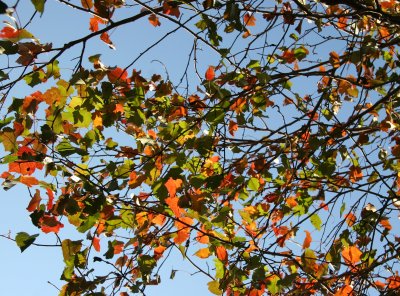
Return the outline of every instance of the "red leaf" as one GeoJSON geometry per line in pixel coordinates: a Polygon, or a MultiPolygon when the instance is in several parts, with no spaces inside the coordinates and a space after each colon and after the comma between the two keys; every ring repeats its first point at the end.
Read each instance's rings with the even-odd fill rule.
{"type": "Polygon", "coordinates": [[[209,66],[205,74],[205,77],[207,81],[212,81],[215,77],[215,70],[214,72],[215,67],[211,66],[209,66]]]}
{"type": "Polygon", "coordinates": [[[97,252],[100,252],[100,241],[99,237],[93,237],[92,243],[94,248],[97,252]]]}
{"type": "Polygon", "coordinates": [[[57,233],[59,232],[60,228],[64,227],[64,225],[58,221],[56,217],[48,215],[44,215],[39,221],[41,228],[44,233],[48,233],[52,232],[57,233]]]}
{"type": "Polygon", "coordinates": [[[115,49],[115,47],[110,39],[110,38],[107,32],[105,32],[100,35],[100,39],[107,44],[112,48],[115,49]]]}
{"type": "Polygon", "coordinates": [[[312,241],[312,238],[309,231],[305,230],[306,236],[303,243],[303,249],[309,248],[312,241]]]}
{"type": "Polygon", "coordinates": [[[33,212],[34,210],[38,209],[41,200],[40,191],[37,189],[33,197],[30,201],[28,206],[27,209],[29,212],[33,212]]]}
{"type": "Polygon", "coordinates": [[[129,77],[128,79],[128,75],[127,71],[119,67],[116,67],[116,68],[112,70],[107,73],[108,78],[111,83],[122,82],[129,83],[130,81],[129,77]]]}
{"type": "Polygon", "coordinates": [[[21,30],[18,30],[14,28],[6,26],[0,32],[0,38],[12,39],[13,38],[18,38],[21,30]]]}
{"type": "Polygon", "coordinates": [[[150,25],[151,23],[154,27],[161,26],[161,24],[159,20],[159,19],[156,14],[151,14],[148,19],[149,19],[150,25]]]}
{"type": "Polygon", "coordinates": [[[47,210],[50,211],[53,207],[54,197],[54,193],[51,189],[47,188],[46,187],[47,196],[48,194],[47,210]]]}
{"type": "Polygon", "coordinates": [[[170,5],[169,2],[165,1],[163,4],[163,12],[168,15],[175,16],[177,18],[179,18],[180,14],[179,7],[175,5],[177,4],[170,5]]]}

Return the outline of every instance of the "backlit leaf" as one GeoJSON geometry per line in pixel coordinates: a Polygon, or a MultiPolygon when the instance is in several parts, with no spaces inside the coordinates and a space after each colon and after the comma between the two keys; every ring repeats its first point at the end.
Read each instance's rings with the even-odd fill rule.
{"type": "Polygon", "coordinates": [[[356,246],[347,246],[349,247],[345,247],[342,251],[342,255],[346,263],[354,265],[355,264],[360,261],[362,253],[356,246]]]}

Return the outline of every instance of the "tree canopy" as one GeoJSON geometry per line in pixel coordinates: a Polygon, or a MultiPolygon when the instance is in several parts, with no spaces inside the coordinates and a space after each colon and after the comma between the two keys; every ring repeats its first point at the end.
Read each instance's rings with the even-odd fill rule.
{"type": "Polygon", "coordinates": [[[66,282],[59,295],[128,295],[146,292],[147,285],[163,285],[159,274],[172,249],[177,249],[193,268],[209,278],[208,291],[216,295],[398,295],[400,288],[400,239],[398,235],[400,200],[400,86],[399,82],[400,2],[393,0],[278,0],[274,1],[248,0],[157,0],[86,0],[60,1],[59,15],[65,10],[74,10],[77,17],[88,21],[79,38],[56,44],[46,41],[46,29],[40,37],[29,28],[47,13],[46,5],[53,0],[31,0],[7,5],[0,1],[0,11],[6,21],[0,31],[2,115],[0,131],[3,188],[8,190],[18,183],[26,187],[31,200],[26,208],[39,233],[19,232],[12,237],[22,251],[37,244],[47,234],[56,236],[66,265],[60,276],[66,282]],[[104,64],[101,56],[112,49],[117,56],[120,44],[113,41],[113,33],[125,30],[123,42],[133,42],[128,29],[137,26],[165,32],[158,41],[138,40],[145,48],[138,56],[123,52],[125,64],[104,64]],[[157,48],[163,50],[166,41],[174,44],[175,53],[187,64],[182,68],[172,67],[162,60],[163,70],[149,75],[147,69],[137,68],[137,61],[157,48]],[[72,239],[63,227],[71,224],[82,235],[79,240],[72,239]],[[182,33],[191,50],[184,52],[174,36],[182,33]],[[30,91],[20,98],[13,94],[22,85],[30,86],[30,91]],[[33,13],[28,19],[20,19],[19,12],[29,6],[33,13]],[[66,69],[71,64],[70,52],[77,49],[80,54],[72,59],[73,69],[66,69]],[[104,269],[92,269],[93,261],[105,265],[104,269]],[[103,46],[92,46],[100,40],[103,46]]]}

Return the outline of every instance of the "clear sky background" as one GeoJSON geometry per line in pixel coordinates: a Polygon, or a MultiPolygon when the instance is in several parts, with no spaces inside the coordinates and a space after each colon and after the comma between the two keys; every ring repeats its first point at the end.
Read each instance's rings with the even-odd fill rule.
{"type": "MultiPolygon", "coordinates": [[[[64,284],[59,279],[64,267],[62,259],[61,249],[56,247],[36,247],[32,246],[22,253],[13,241],[0,237],[0,295],[13,295],[36,296],[58,295],[58,290],[47,281],[59,288],[64,284]]],[[[87,46],[86,63],[89,55],[101,53],[103,63],[108,66],[118,66],[123,67],[127,65],[150,45],[175,27],[168,24],[166,20],[161,20],[162,26],[154,29],[145,18],[144,20],[113,31],[110,36],[118,49],[111,50],[97,38],[88,42],[87,46]]],[[[83,36],[89,33],[89,15],[67,7],[54,0],[47,0],[43,17],[36,16],[27,29],[43,42],[53,43],[53,47],[58,47],[69,41],[83,36]]],[[[7,191],[0,189],[0,234],[14,236],[21,231],[31,234],[41,233],[35,243],[50,244],[56,243],[56,237],[52,234],[44,234],[31,223],[27,207],[30,197],[25,186],[16,186],[7,191]]],[[[192,44],[192,38],[179,30],[142,57],[132,68],[142,69],[145,77],[155,73],[165,73],[163,65],[153,60],[161,61],[169,69],[173,70],[170,74],[172,79],[177,81],[183,73],[192,44]]],[[[146,288],[146,295],[172,295],[176,296],[185,295],[197,296],[210,294],[207,289],[208,278],[200,274],[190,275],[194,268],[183,262],[181,254],[174,252],[162,269],[160,286],[146,288]],[[174,280],[169,279],[172,268],[177,271],[174,280]]],[[[79,56],[81,47],[77,46],[70,50],[59,62],[66,79],[72,73],[71,69],[76,63],[75,58],[79,56]]],[[[30,0],[20,1],[17,12],[23,26],[34,12],[30,0]]],[[[12,92],[9,99],[13,96],[21,98],[37,90],[20,83],[12,92]]],[[[58,233],[62,239],[68,238],[75,233],[64,220],[65,228],[58,233]]],[[[211,64],[217,62],[217,58],[205,50],[199,53],[204,54],[204,58],[211,64]]],[[[0,57],[1,69],[7,65],[7,57],[0,57]]],[[[139,9],[135,8],[121,13],[138,13],[139,9]]],[[[204,71],[208,65],[201,65],[200,70],[204,71]]],[[[15,1],[4,1],[9,5],[13,5],[15,1]]],[[[49,57],[42,57],[43,62],[49,57]]],[[[3,16],[2,20],[10,20],[3,16]]],[[[190,77],[195,80],[195,75],[190,77]]]]}

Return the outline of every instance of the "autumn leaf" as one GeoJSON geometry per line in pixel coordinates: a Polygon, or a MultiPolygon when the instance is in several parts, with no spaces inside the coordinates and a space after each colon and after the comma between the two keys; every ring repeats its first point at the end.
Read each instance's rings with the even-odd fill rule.
{"type": "Polygon", "coordinates": [[[396,275],[392,276],[388,278],[387,277],[388,287],[390,289],[399,289],[400,287],[400,275],[399,277],[396,271],[396,275]]]}
{"type": "Polygon", "coordinates": [[[93,6],[93,0],[81,0],[82,7],[86,9],[91,9],[93,6]]]}
{"type": "Polygon", "coordinates": [[[345,216],[346,222],[350,227],[354,225],[357,220],[356,216],[352,213],[349,213],[345,216]]]}
{"type": "Polygon", "coordinates": [[[179,18],[180,14],[179,8],[177,4],[173,3],[172,1],[168,2],[169,1],[164,1],[163,6],[163,12],[168,15],[175,16],[177,18],[179,18]]]}
{"type": "Polygon", "coordinates": [[[170,177],[165,184],[165,188],[166,187],[170,197],[175,197],[177,189],[179,189],[180,188],[182,184],[182,180],[180,179],[174,179],[171,177],[170,177]]]}
{"type": "Polygon", "coordinates": [[[198,257],[204,259],[209,257],[211,253],[210,252],[209,248],[203,248],[201,249],[200,249],[194,254],[198,257]]]}
{"type": "Polygon", "coordinates": [[[305,230],[306,236],[304,240],[302,248],[304,249],[309,248],[312,241],[312,239],[311,235],[309,231],[305,230]]]}
{"type": "Polygon", "coordinates": [[[43,168],[43,165],[44,164],[31,161],[18,161],[9,164],[9,172],[14,172],[19,173],[22,175],[31,175],[35,172],[36,168],[41,169],[43,168]]]}
{"type": "Polygon", "coordinates": [[[250,13],[246,13],[243,18],[244,22],[244,25],[247,26],[255,26],[256,24],[256,19],[254,15],[255,14],[250,13]]]}
{"type": "Polygon", "coordinates": [[[353,288],[351,286],[347,285],[344,286],[338,289],[334,295],[335,296],[350,296],[354,295],[353,290],[353,288]]]}
{"type": "Polygon", "coordinates": [[[238,129],[238,124],[235,122],[231,120],[230,120],[228,128],[229,132],[233,137],[235,133],[235,131],[239,130],[238,129]]]}
{"type": "Polygon", "coordinates": [[[217,246],[215,249],[216,255],[219,260],[223,262],[227,262],[228,258],[228,254],[226,249],[225,247],[221,245],[222,246],[217,246]]]}
{"type": "Polygon", "coordinates": [[[211,66],[210,65],[206,71],[205,76],[205,77],[207,81],[211,81],[214,80],[215,76],[215,70],[214,72],[215,67],[211,66]]]}
{"type": "Polygon", "coordinates": [[[33,212],[34,210],[38,209],[38,208],[40,204],[41,199],[40,192],[37,188],[36,191],[33,197],[30,201],[28,206],[27,209],[29,212],[33,212]]]}
{"type": "Polygon", "coordinates": [[[112,70],[108,71],[107,74],[108,78],[111,83],[123,82],[128,83],[130,82],[127,71],[119,67],[117,67],[112,70]]]}
{"type": "Polygon", "coordinates": [[[342,251],[342,256],[347,264],[355,265],[358,261],[359,262],[363,253],[355,246],[347,246],[349,247],[345,247],[342,251]]]}
{"type": "Polygon", "coordinates": [[[34,39],[34,37],[31,33],[24,29],[16,29],[10,26],[5,26],[0,32],[0,38],[3,39],[13,42],[17,42],[23,39],[34,39]]]}
{"type": "Polygon", "coordinates": [[[177,244],[181,244],[188,240],[188,239],[190,236],[190,230],[191,230],[189,226],[193,224],[193,220],[191,218],[187,217],[181,217],[180,219],[175,221],[175,226],[177,229],[176,237],[174,237],[174,242],[177,244]]]}
{"type": "Polygon", "coordinates": [[[115,49],[115,47],[109,36],[107,32],[104,32],[100,35],[100,39],[107,44],[110,48],[115,49]]]}
{"type": "Polygon", "coordinates": [[[40,184],[39,183],[39,182],[35,177],[31,176],[21,176],[19,181],[23,184],[29,186],[27,187],[32,187],[32,186],[40,184]]]}
{"type": "Polygon", "coordinates": [[[53,207],[54,197],[54,193],[50,188],[46,188],[46,192],[48,196],[47,209],[49,211],[51,211],[53,207]]]}
{"type": "Polygon", "coordinates": [[[161,26],[161,24],[159,20],[159,19],[156,14],[151,14],[148,19],[149,19],[150,25],[151,23],[154,27],[161,26]]]}
{"type": "Polygon", "coordinates": [[[358,166],[351,166],[349,169],[349,178],[352,183],[354,183],[362,179],[363,178],[363,174],[361,168],[358,166]]]}
{"type": "Polygon", "coordinates": [[[184,213],[186,212],[180,207],[179,206],[179,198],[175,196],[170,197],[166,198],[165,201],[166,203],[170,208],[173,212],[176,217],[178,217],[182,216],[183,212],[184,213]]]}
{"type": "Polygon", "coordinates": [[[39,222],[41,229],[44,233],[49,233],[51,232],[58,233],[61,228],[65,226],[64,225],[58,221],[56,217],[48,215],[44,215],[44,216],[40,218],[39,222]]]}
{"type": "Polygon", "coordinates": [[[94,248],[97,252],[100,252],[100,238],[96,236],[94,238],[93,236],[92,244],[94,248]]]}

